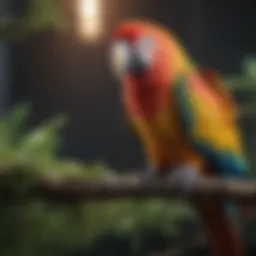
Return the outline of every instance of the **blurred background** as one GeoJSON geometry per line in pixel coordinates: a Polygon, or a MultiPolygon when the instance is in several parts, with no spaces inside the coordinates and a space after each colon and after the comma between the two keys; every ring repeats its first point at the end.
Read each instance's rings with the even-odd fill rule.
{"type": "MultiPolygon", "coordinates": [[[[256,163],[254,155],[256,142],[255,126],[256,109],[256,38],[255,33],[256,17],[250,1],[240,0],[214,0],[160,0],[0,0],[0,166],[3,171],[20,168],[30,177],[44,174],[57,179],[67,175],[102,179],[111,174],[124,174],[135,173],[144,166],[144,160],[137,139],[130,131],[125,121],[119,95],[118,85],[109,71],[107,59],[109,34],[113,28],[125,19],[134,17],[154,19],[164,24],[177,34],[194,59],[203,67],[211,67],[219,71],[232,91],[242,110],[240,122],[253,176],[256,163]]],[[[2,196],[0,207],[0,256],[36,256],[128,255],[160,255],[173,245],[184,244],[201,228],[196,217],[188,205],[180,201],[148,200],[123,200],[103,203],[97,202],[70,204],[65,205],[19,197],[19,200],[2,196]]],[[[248,255],[255,255],[256,222],[247,223],[243,221],[243,233],[248,255]]],[[[188,255],[207,255],[207,245],[201,245],[188,255]]],[[[15,189],[21,187],[18,179],[10,181],[15,189]]]]}

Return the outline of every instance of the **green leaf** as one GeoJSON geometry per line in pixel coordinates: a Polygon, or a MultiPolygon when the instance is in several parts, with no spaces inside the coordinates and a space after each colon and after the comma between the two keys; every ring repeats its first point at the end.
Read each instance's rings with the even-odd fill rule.
{"type": "Polygon", "coordinates": [[[53,159],[56,155],[60,145],[60,139],[59,134],[60,130],[64,127],[67,121],[65,117],[56,117],[44,124],[31,131],[26,133],[20,140],[19,144],[17,147],[17,151],[20,152],[20,156],[24,159],[28,159],[32,162],[36,161],[41,163],[49,161],[53,159]]]}
{"type": "Polygon", "coordinates": [[[243,62],[243,71],[246,77],[248,77],[248,78],[253,80],[255,83],[255,88],[256,86],[256,58],[251,56],[252,57],[246,57],[243,62]]]}
{"type": "Polygon", "coordinates": [[[68,23],[65,18],[64,11],[61,6],[54,0],[31,0],[31,6],[23,17],[19,18],[10,18],[0,17],[0,40],[19,40],[26,36],[30,35],[32,33],[46,29],[50,28],[58,31],[62,31],[66,29],[68,25],[68,23]]]}
{"type": "Polygon", "coordinates": [[[26,23],[27,23],[28,28],[34,31],[41,29],[45,27],[62,28],[64,27],[64,22],[63,15],[61,11],[60,6],[57,5],[55,1],[51,0],[34,0],[32,6],[27,15],[26,23]]]}

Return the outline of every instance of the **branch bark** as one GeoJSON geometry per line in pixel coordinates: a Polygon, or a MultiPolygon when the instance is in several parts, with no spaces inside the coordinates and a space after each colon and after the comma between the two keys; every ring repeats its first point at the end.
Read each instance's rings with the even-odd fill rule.
{"type": "MultiPolygon", "coordinates": [[[[25,194],[30,197],[38,197],[49,200],[68,202],[73,202],[85,200],[103,200],[125,198],[164,198],[169,199],[173,198],[200,199],[208,199],[214,198],[218,200],[228,199],[238,201],[239,203],[243,203],[247,201],[256,202],[256,181],[246,180],[242,181],[232,180],[223,180],[215,178],[211,179],[206,178],[198,181],[194,187],[186,195],[183,190],[176,184],[168,182],[161,181],[148,184],[140,184],[138,178],[130,179],[126,179],[121,177],[110,181],[89,180],[78,178],[68,178],[59,180],[55,180],[47,178],[33,179],[25,189],[25,194]]],[[[17,173],[11,172],[2,172],[0,175],[0,193],[3,193],[1,188],[3,185],[6,187],[11,177],[17,175],[17,173]]],[[[23,180],[19,178],[15,180],[23,180]]]]}

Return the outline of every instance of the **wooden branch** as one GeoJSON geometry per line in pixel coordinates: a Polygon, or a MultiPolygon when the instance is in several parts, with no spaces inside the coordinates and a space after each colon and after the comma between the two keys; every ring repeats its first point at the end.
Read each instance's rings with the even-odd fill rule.
{"type": "MultiPolygon", "coordinates": [[[[221,200],[224,198],[243,202],[248,200],[256,202],[256,181],[236,181],[232,180],[226,181],[219,179],[203,179],[197,182],[196,186],[186,195],[177,184],[173,184],[166,182],[157,182],[149,184],[140,184],[138,179],[124,179],[120,178],[110,181],[84,180],[80,178],[70,178],[59,180],[54,180],[47,178],[33,179],[25,190],[25,194],[30,197],[38,197],[50,200],[68,202],[72,202],[86,200],[102,200],[124,198],[164,198],[168,199],[178,197],[185,197],[191,199],[207,199],[214,198],[221,200]]],[[[0,175],[0,196],[3,191],[2,186],[7,184],[11,177],[17,175],[17,173],[11,172],[2,172],[0,175]]],[[[20,179],[15,179],[19,181],[20,179]]]]}
{"type": "MultiPolygon", "coordinates": [[[[151,197],[166,198],[183,197],[185,196],[182,190],[174,184],[159,182],[145,185],[140,184],[137,182],[129,182],[120,180],[119,182],[106,182],[79,180],[65,180],[56,182],[48,180],[40,180],[33,185],[30,189],[30,194],[48,199],[65,200],[63,201],[69,200],[73,201],[82,200],[101,200],[123,198],[147,198],[151,197]]],[[[255,201],[256,197],[256,183],[247,181],[247,182],[212,180],[205,180],[198,182],[197,186],[189,193],[189,198],[217,198],[221,200],[225,197],[233,200],[244,201],[249,200],[255,201]]]]}

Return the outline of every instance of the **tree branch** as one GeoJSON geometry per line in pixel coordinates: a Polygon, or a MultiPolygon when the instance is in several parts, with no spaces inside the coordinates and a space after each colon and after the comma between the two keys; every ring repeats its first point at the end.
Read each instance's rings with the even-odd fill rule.
{"type": "MultiPolygon", "coordinates": [[[[206,199],[215,198],[222,201],[224,198],[241,202],[250,201],[256,201],[256,181],[239,181],[231,180],[227,181],[215,178],[211,179],[203,179],[197,182],[196,186],[185,195],[181,188],[176,184],[168,182],[158,182],[147,184],[140,184],[137,178],[131,179],[119,178],[110,181],[105,181],[89,180],[78,178],[69,178],[57,180],[46,178],[34,179],[36,178],[30,179],[31,181],[26,183],[26,189],[23,190],[26,196],[33,197],[38,197],[50,200],[68,202],[73,202],[85,200],[102,200],[124,198],[164,198],[168,199],[176,197],[185,197],[191,199],[206,199]]],[[[6,193],[7,184],[11,184],[10,179],[14,179],[17,175],[24,176],[24,174],[20,174],[16,172],[2,172],[0,175],[0,193],[6,193]]],[[[15,178],[17,185],[22,181],[30,178],[15,178]]]]}

